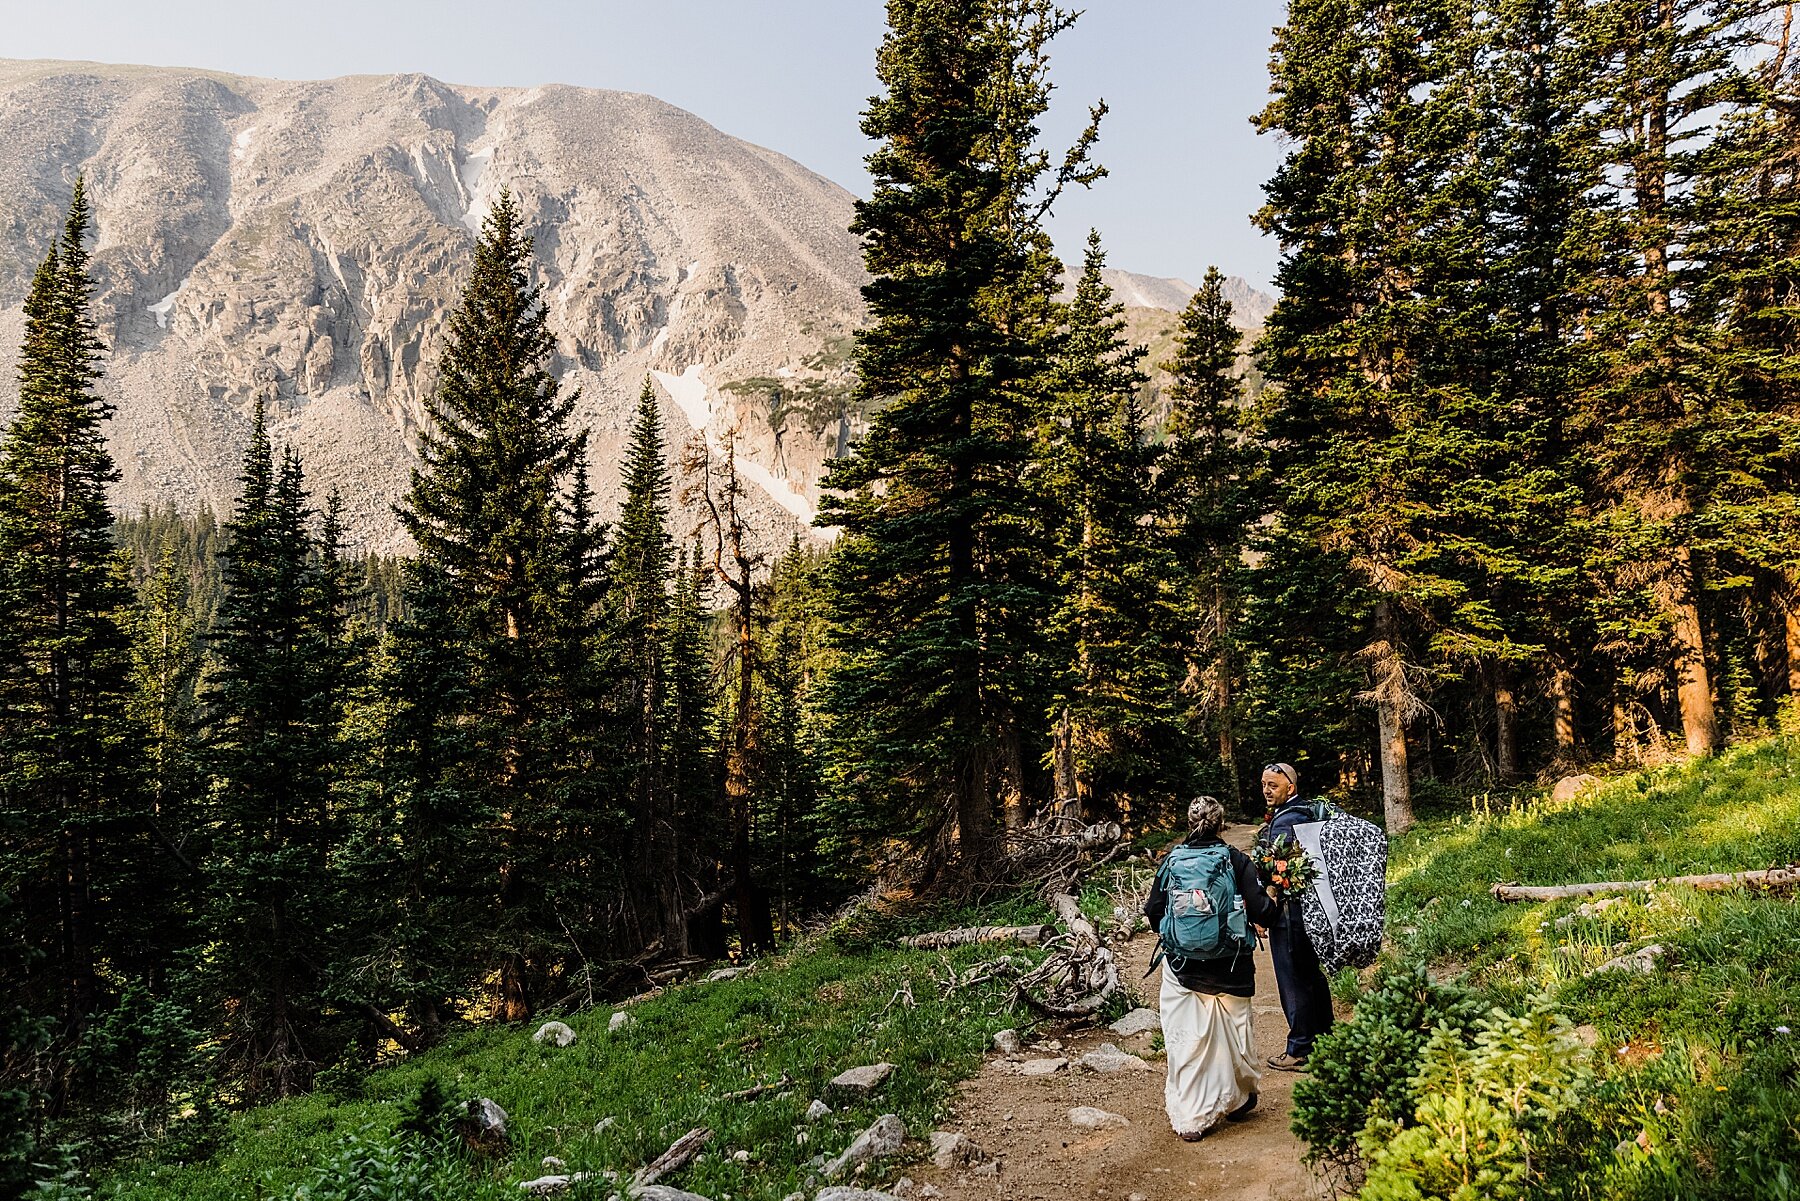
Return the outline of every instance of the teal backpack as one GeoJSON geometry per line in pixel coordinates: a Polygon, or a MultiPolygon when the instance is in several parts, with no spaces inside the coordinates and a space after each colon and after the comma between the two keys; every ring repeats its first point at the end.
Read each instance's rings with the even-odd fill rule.
{"type": "Polygon", "coordinates": [[[1158,872],[1166,887],[1168,903],[1159,928],[1160,947],[1151,967],[1166,956],[1178,971],[1190,961],[1234,959],[1252,945],[1247,913],[1235,880],[1229,848],[1222,843],[1199,847],[1177,846],[1167,856],[1158,872]]]}

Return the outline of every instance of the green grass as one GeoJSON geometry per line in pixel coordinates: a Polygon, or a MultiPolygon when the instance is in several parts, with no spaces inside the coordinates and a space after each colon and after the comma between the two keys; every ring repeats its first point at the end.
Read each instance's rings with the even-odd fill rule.
{"type": "MultiPolygon", "coordinates": [[[[805,1187],[815,1153],[836,1154],[881,1113],[898,1113],[913,1137],[923,1138],[943,1114],[954,1083],[978,1069],[983,1048],[996,1030],[1021,1023],[998,990],[943,996],[938,983],[951,969],[994,954],[994,948],[967,948],[953,954],[876,949],[858,953],[810,944],[726,983],[686,985],[630,1007],[638,1023],[617,1035],[608,1033],[609,1007],[565,1017],[579,1038],[568,1049],[533,1045],[530,1026],[482,1028],[368,1077],[359,1098],[344,1099],[315,1094],[237,1115],[223,1150],[210,1161],[181,1168],[146,1162],[111,1179],[101,1191],[136,1201],[218,1201],[293,1196],[311,1167],[326,1161],[359,1132],[391,1133],[403,1102],[428,1077],[436,1077],[455,1098],[490,1096],[508,1112],[511,1146],[503,1158],[465,1171],[456,1193],[432,1192],[433,1197],[520,1197],[516,1182],[543,1174],[540,1158],[555,1154],[573,1171],[635,1170],[692,1127],[710,1126],[717,1136],[705,1157],[668,1181],[711,1197],[748,1201],[779,1198],[805,1187]],[[881,1093],[807,1127],[802,1112],[844,1068],[881,1061],[897,1065],[881,1093]],[[792,1089],[750,1100],[723,1101],[724,1094],[780,1079],[786,1073],[792,1089]],[[611,1115],[618,1122],[606,1135],[593,1135],[596,1122],[611,1115]],[[753,1152],[748,1164],[727,1157],[737,1148],[753,1152]],[[808,1146],[796,1143],[801,1126],[811,1136],[808,1146]],[[916,1004],[895,997],[908,986],[916,1004]]],[[[598,1185],[564,1195],[607,1195],[598,1185]]]]}
{"type": "Polygon", "coordinates": [[[1789,736],[1733,749],[1714,759],[1622,776],[1567,804],[1532,795],[1500,807],[1479,799],[1465,815],[1425,822],[1390,848],[1389,961],[1432,963],[1440,975],[1461,976],[1499,1003],[1515,1006],[1543,993],[1575,1022],[1592,1025],[1605,1084],[1589,1115],[1596,1124],[1580,1195],[1611,1198],[1800,1197],[1800,1175],[1782,1166],[1800,1140],[1800,897],[1661,886],[1582,911],[1583,900],[1501,904],[1488,891],[1493,883],[1558,884],[1759,869],[1800,860],[1800,741],[1789,736]],[[1665,952],[1649,975],[1592,971],[1609,959],[1655,944],[1665,952]],[[1658,1150],[1652,1155],[1612,1148],[1641,1135],[1658,1150]]]}

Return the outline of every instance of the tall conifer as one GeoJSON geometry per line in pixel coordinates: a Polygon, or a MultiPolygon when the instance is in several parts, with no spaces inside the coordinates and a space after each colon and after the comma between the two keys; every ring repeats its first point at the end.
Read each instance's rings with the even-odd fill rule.
{"type": "Polygon", "coordinates": [[[876,185],[853,222],[873,281],[863,289],[871,316],[855,347],[861,395],[881,408],[854,454],[831,465],[822,519],[844,530],[830,570],[835,637],[843,655],[825,702],[833,717],[834,777],[844,826],[886,836],[902,830],[941,853],[953,847],[966,870],[979,870],[995,858],[1002,812],[1022,808],[1031,719],[1045,707],[1038,635],[1051,601],[1025,469],[1054,319],[1055,263],[1038,222],[1057,185],[1096,176],[1084,162],[1093,126],[1055,173],[1035,142],[1048,99],[1047,46],[1071,19],[1045,0],[892,0],[876,70],[884,89],[865,113],[862,130],[878,144],[868,160],[876,185]]]}
{"type": "Polygon", "coordinates": [[[0,637],[0,892],[13,894],[28,944],[44,952],[29,981],[9,980],[7,991],[59,1015],[63,1033],[75,1034],[103,1000],[102,960],[125,968],[141,955],[119,927],[120,918],[148,902],[133,890],[150,857],[148,818],[135,770],[139,747],[127,715],[130,661],[123,621],[131,596],[115,553],[105,489],[119,477],[105,445],[104,424],[113,409],[96,391],[103,348],[90,313],[89,207],[83,182],[77,181],[61,236],[36,272],[25,306],[25,337],[19,360],[19,408],[0,449],[0,579],[6,616],[0,637]]]}
{"type": "Polygon", "coordinates": [[[532,1013],[538,988],[571,952],[559,931],[549,892],[556,865],[567,857],[595,872],[613,840],[602,836],[609,789],[591,740],[598,734],[591,619],[605,586],[582,469],[587,435],[569,428],[577,394],[563,391],[548,369],[554,345],[538,289],[531,281],[532,239],[522,231],[516,200],[504,190],[483,222],[469,279],[450,324],[421,459],[398,515],[420,550],[419,571],[436,577],[423,590],[457,634],[467,674],[467,710],[440,713],[441,720],[464,728],[463,803],[472,820],[496,833],[495,921],[487,936],[499,973],[498,1014],[517,1021],[532,1013]]]}

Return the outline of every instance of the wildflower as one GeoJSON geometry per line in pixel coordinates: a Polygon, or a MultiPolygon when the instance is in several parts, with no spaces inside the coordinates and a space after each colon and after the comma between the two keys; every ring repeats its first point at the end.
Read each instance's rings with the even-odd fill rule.
{"type": "Polygon", "coordinates": [[[1779,1025],[1774,1028],[1775,1032],[1782,1035],[1787,1035],[1791,1034],[1790,1028],[1786,1025],[1779,1025]]]}
{"type": "Polygon", "coordinates": [[[1461,903],[1462,908],[1470,908],[1473,902],[1469,899],[1464,899],[1461,903]]]}

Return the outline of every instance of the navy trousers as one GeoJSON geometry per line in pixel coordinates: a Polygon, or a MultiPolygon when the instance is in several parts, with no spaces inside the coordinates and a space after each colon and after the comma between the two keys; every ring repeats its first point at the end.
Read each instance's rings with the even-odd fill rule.
{"type": "Polygon", "coordinates": [[[1285,1050],[1291,1056],[1304,1059],[1310,1055],[1314,1039],[1329,1030],[1333,1023],[1333,1012],[1329,985],[1299,914],[1287,913],[1270,929],[1270,948],[1281,1002],[1290,1029],[1285,1050]]]}

